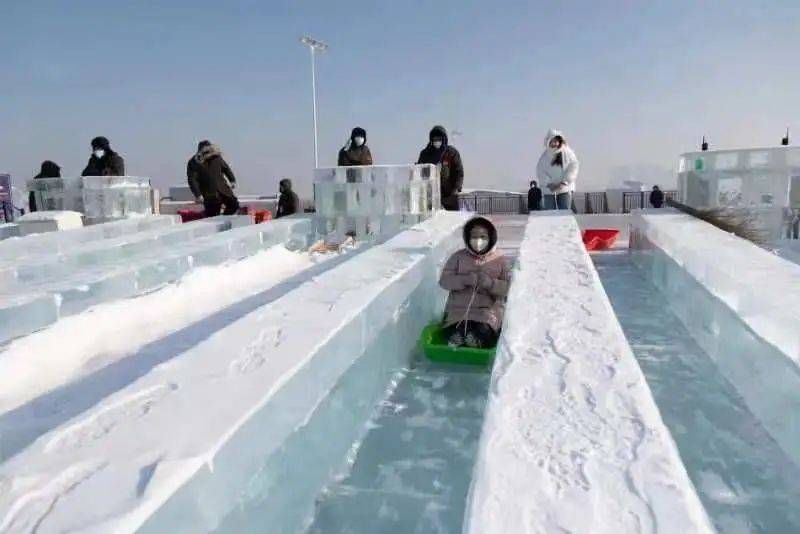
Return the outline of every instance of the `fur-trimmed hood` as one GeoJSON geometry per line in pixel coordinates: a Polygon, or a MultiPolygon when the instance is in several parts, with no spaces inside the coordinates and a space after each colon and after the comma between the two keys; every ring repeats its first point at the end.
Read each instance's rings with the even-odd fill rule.
{"type": "Polygon", "coordinates": [[[199,163],[204,163],[210,159],[217,156],[221,157],[222,153],[220,147],[214,144],[210,144],[205,146],[197,152],[195,156],[195,160],[199,163]]]}

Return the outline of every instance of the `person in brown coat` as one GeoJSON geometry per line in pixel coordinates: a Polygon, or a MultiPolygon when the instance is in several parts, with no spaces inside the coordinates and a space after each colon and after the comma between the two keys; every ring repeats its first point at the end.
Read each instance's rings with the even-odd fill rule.
{"type": "Polygon", "coordinates": [[[453,254],[446,263],[439,281],[441,287],[450,291],[445,310],[444,327],[449,345],[487,348],[495,345],[502,325],[505,303],[511,280],[511,275],[507,259],[494,250],[497,240],[497,230],[487,218],[475,217],[465,224],[463,232],[465,248],[453,254]]]}
{"type": "Polygon", "coordinates": [[[220,148],[206,140],[199,143],[197,152],[187,165],[187,176],[190,187],[197,200],[203,202],[206,216],[211,217],[219,215],[224,204],[224,215],[232,215],[238,213],[239,203],[232,190],[236,185],[236,178],[227,162],[223,158],[220,148]]]}
{"type": "Polygon", "coordinates": [[[365,166],[372,165],[373,161],[370,150],[366,143],[367,137],[366,132],[363,128],[357,127],[352,130],[350,138],[348,142],[340,151],[338,155],[338,166],[365,166]]]}

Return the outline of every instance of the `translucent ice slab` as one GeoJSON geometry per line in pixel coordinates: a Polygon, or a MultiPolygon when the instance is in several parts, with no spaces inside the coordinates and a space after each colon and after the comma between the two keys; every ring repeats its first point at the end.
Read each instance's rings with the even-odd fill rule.
{"type": "Polygon", "coordinates": [[[459,247],[465,214],[445,213],[422,224],[421,230],[370,249],[312,279],[285,296],[236,321],[63,426],[47,434],[0,467],[0,475],[9,491],[0,492],[0,526],[17,528],[38,523],[40,529],[130,532],[204,532],[230,524],[270,525],[277,532],[295,532],[313,512],[315,496],[334,472],[361,431],[372,403],[382,395],[393,367],[405,361],[415,346],[420,327],[440,313],[444,292],[435,288],[440,267],[432,262],[459,247]],[[41,498],[54,504],[42,515],[41,498]],[[266,513],[257,518],[247,512],[266,513]]]}
{"type": "Polygon", "coordinates": [[[20,285],[35,283],[55,279],[64,279],[86,268],[95,268],[114,263],[129,262],[146,255],[159,255],[180,243],[225,231],[231,228],[233,222],[230,217],[218,217],[210,219],[204,219],[185,224],[163,227],[109,239],[99,240],[76,246],[58,253],[45,256],[40,255],[26,260],[7,262],[3,270],[14,267],[16,284],[4,286],[0,278],[0,292],[18,291],[20,285]]]}
{"type": "Polygon", "coordinates": [[[10,237],[15,237],[19,235],[19,229],[17,225],[13,223],[2,223],[0,226],[0,241],[10,237]]]}
{"type": "Polygon", "coordinates": [[[55,253],[71,250],[77,245],[95,241],[133,234],[144,231],[175,225],[180,222],[180,218],[173,215],[160,215],[128,220],[124,220],[89,226],[78,229],[52,233],[32,235],[17,239],[6,239],[0,243],[0,265],[19,260],[23,258],[55,253]]]}
{"type": "Polygon", "coordinates": [[[653,248],[634,251],[633,258],[664,295],[672,310],[698,344],[717,365],[720,371],[735,387],[750,409],[789,457],[800,466],[800,359],[798,355],[800,340],[800,317],[794,304],[800,294],[800,267],[697,220],[675,215],[646,215],[635,219],[633,231],[644,237],[653,248]],[[684,236],[680,246],[666,238],[674,233],[684,236]]]}

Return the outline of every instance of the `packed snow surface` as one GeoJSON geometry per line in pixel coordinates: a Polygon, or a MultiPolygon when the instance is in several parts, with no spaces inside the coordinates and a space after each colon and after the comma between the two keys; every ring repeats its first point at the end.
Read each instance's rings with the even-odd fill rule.
{"type": "Polygon", "coordinates": [[[146,345],[240,300],[274,285],[287,277],[300,271],[312,264],[312,258],[306,253],[290,252],[281,244],[247,259],[216,267],[201,267],[185,276],[177,283],[143,296],[98,305],[85,312],[64,318],[48,328],[10,343],[0,353],[0,415],[59,385],[66,383],[135,351],[146,345]]]}
{"type": "Polygon", "coordinates": [[[486,534],[574,532],[579,533],[712,532],[712,527],[681,462],[674,441],[662,421],[647,384],[618,323],[595,270],[581,242],[578,226],[572,216],[548,214],[530,217],[509,298],[507,314],[493,372],[489,400],[465,523],[465,533],[486,534]]]}

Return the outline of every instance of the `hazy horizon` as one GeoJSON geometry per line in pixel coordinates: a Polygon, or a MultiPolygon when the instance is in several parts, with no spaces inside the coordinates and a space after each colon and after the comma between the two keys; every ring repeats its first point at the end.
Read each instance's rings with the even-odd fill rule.
{"type": "Polygon", "coordinates": [[[331,166],[354,125],[365,127],[376,164],[414,162],[434,123],[463,132],[450,140],[461,152],[466,170],[465,187],[522,190],[533,176],[546,130],[561,128],[582,162],[578,188],[589,191],[630,178],[670,185],[679,153],[696,149],[704,133],[714,148],[777,145],[788,125],[800,136],[800,75],[795,54],[800,48],[800,4],[794,2],[744,3],[724,6],[708,2],[639,3],[602,1],[532,5],[527,2],[462,3],[453,1],[358,4],[294,1],[171,2],[166,5],[91,0],[27,2],[13,0],[0,6],[0,16],[7,23],[0,37],[0,67],[5,75],[0,88],[0,172],[10,172],[16,186],[35,175],[42,159],[56,160],[65,175],[78,175],[88,159],[90,138],[104,134],[125,158],[129,175],[149,176],[161,188],[185,183],[185,164],[199,140],[208,138],[221,146],[245,193],[275,194],[279,178],[293,177],[301,194],[309,194],[313,157],[309,52],[297,39],[306,33],[331,45],[317,60],[320,166],[331,166]]]}

